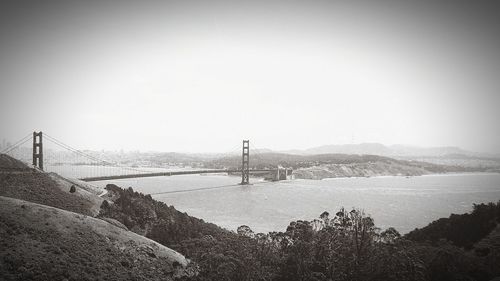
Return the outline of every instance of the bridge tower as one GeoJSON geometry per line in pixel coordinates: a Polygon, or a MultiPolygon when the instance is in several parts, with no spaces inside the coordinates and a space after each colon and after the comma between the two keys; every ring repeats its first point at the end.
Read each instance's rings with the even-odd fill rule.
{"type": "Polygon", "coordinates": [[[33,166],[37,167],[41,170],[43,170],[43,150],[42,137],[42,133],[41,131],[39,132],[33,132],[33,166]]]}
{"type": "Polygon", "coordinates": [[[242,185],[246,185],[249,184],[249,140],[243,140],[242,159],[242,179],[241,183],[242,185]]]}

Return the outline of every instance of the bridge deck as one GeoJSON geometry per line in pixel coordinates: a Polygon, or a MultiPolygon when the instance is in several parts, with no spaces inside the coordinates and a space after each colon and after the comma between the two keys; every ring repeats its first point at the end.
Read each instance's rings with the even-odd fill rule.
{"type": "MultiPolygon", "coordinates": [[[[221,173],[241,173],[241,170],[193,170],[189,171],[173,171],[165,172],[147,173],[133,174],[119,175],[107,176],[93,177],[81,178],[80,180],[87,182],[98,181],[110,180],[132,178],[152,177],[181,175],[198,174],[221,173]]],[[[250,171],[250,173],[263,172],[275,172],[275,169],[255,169],[250,171]]]]}

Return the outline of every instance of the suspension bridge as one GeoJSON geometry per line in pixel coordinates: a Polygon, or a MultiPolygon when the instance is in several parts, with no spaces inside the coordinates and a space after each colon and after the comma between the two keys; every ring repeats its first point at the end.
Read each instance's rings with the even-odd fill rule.
{"type": "Polygon", "coordinates": [[[86,182],[149,177],[173,176],[182,175],[227,173],[228,174],[241,174],[241,184],[246,185],[250,183],[250,175],[266,175],[269,179],[277,181],[281,180],[285,180],[292,175],[292,169],[279,167],[262,169],[255,168],[251,168],[250,163],[250,144],[249,140],[243,140],[243,144],[241,152],[241,164],[238,168],[231,167],[219,169],[210,169],[204,168],[192,169],[186,168],[174,170],[157,166],[139,167],[135,164],[131,164],[126,161],[114,161],[102,159],[103,155],[96,155],[96,152],[78,150],[45,133],[39,132],[33,132],[22,138],[13,144],[4,148],[1,152],[22,161],[40,171],[55,172],[67,177],[76,178],[86,182]],[[47,143],[44,140],[48,141],[51,145],[59,148],[58,153],[51,149],[44,151],[47,143]],[[32,145],[31,149],[22,146],[26,143],[32,139],[32,145]]]}

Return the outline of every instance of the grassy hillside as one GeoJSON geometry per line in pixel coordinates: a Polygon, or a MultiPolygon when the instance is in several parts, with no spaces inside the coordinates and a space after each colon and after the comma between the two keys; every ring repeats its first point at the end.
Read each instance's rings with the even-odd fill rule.
{"type": "Polygon", "coordinates": [[[5,154],[0,154],[0,172],[4,172],[23,171],[31,171],[32,169],[24,164],[24,163],[20,161],[5,154]]]}
{"type": "Polygon", "coordinates": [[[18,161],[7,156],[2,156],[0,174],[0,280],[172,280],[178,278],[187,278],[197,273],[197,268],[180,254],[168,248],[130,231],[118,222],[110,219],[104,220],[91,217],[99,214],[103,199],[97,195],[103,191],[77,181],[65,179],[55,174],[49,174],[33,170],[18,161]]]}
{"type": "MultiPolygon", "coordinates": [[[[74,194],[70,193],[70,189],[62,190],[55,180],[48,174],[37,172],[29,172],[27,173],[0,173],[0,196],[10,197],[50,206],[87,215],[93,215],[91,210],[94,205],[94,200],[86,199],[76,195],[81,192],[81,188],[78,188],[79,191],[74,194]]],[[[94,196],[98,201],[97,196],[94,196]]]]}
{"type": "Polygon", "coordinates": [[[188,262],[183,256],[168,248],[134,233],[120,228],[101,220],[80,214],[12,198],[0,197],[0,238],[2,236],[0,256],[0,275],[3,280],[61,280],[65,278],[69,280],[122,280],[126,279],[141,280],[172,280],[176,277],[188,274],[192,269],[188,267],[188,262]]]}

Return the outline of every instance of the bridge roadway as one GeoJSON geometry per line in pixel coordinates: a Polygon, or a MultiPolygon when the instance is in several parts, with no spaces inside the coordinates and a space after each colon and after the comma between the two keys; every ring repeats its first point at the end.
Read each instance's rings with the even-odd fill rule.
{"type": "MultiPolygon", "coordinates": [[[[221,173],[241,173],[241,170],[228,170],[222,169],[220,170],[201,170],[179,171],[160,172],[150,173],[131,174],[119,175],[107,176],[91,177],[81,178],[79,179],[86,182],[99,181],[110,180],[132,178],[150,177],[169,176],[181,175],[198,174],[221,173]]],[[[251,173],[261,172],[276,172],[276,169],[253,169],[248,171],[251,173]]]]}

